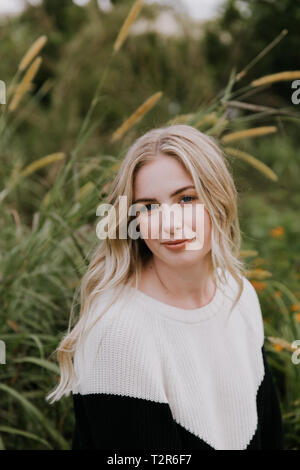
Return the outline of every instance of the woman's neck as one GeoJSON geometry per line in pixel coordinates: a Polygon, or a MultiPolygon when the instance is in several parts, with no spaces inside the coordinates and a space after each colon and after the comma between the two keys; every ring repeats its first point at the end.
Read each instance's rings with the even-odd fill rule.
{"type": "Polygon", "coordinates": [[[197,308],[207,305],[213,298],[216,291],[216,285],[215,280],[212,275],[212,270],[209,262],[203,266],[203,269],[197,273],[190,272],[190,277],[185,277],[185,272],[174,269],[156,262],[153,256],[144,267],[143,267],[138,288],[140,290],[146,294],[154,297],[163,302],[176,304],[180,308],[197,308]]]}

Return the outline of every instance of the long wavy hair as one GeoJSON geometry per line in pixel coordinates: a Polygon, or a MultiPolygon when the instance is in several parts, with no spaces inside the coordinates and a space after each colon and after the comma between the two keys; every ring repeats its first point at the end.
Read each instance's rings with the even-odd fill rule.
{"type": "MultiPolygon", "coordinates": [[[[114,209],[115,218],[108,218],[112,232],[123,223],[129,224],[132,219],[128,210],[133,203],[133,191],[135,178],[140,168],[161,155],[170,156],[180,162],[192,177],[198,196],[203,202],[210,216],[212,223],[210,259],[214,278],[222,283],[226,282],[226,270],[230,273],[238,284],[238,294],[232,306],[231,312],[239,300],[243,290],[243,281],[242,277],[245,273],[244,265],[240,258],[241,233],[239,225],[237,203],[237,191],[225,156],[214,139],[191,126],[183,124],[177,124],[150,130],[136,140],[129,148],[111,185],[107,201],[114,209]],[[127,211],[120,203],[120,196],[126,196],[127,211]]],[[[125,286],[129,285],[137,287],[143,265],[153,255],[141,237],[135,240],[130,237],[125,239],[109,237],[109,230],[107,238],[101,239],[93,253],[89,266],[80,283],[80,308],[79,319],[71,330],[71,320],[73,313],[73,304],[71,310],[68,331],[55,351],[60,367],[60,381],[56,387],[46,398],[52,404],[64,395],[68,396],[76,379],[74,367],[74,353],[91,329],[121,294],[125,286]],[[92,315],[92,306],[95,300],[111,289],[114,293],[102,310],[97,308],[96,315],[92,315]]]]}

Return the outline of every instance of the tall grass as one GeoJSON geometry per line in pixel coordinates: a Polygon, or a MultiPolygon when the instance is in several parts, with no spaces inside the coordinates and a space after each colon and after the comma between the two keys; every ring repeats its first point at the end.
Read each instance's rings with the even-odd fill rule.
{"type": "MultiPolygon", "coordinates": [[[[1,255],[0,292],[2,307],[0,338],[6,343],[7,355],[5,365],[1,365],[0,448],[5,449],[70,449],[73,427],[72,400],[67,396],[52,407],[44,399],[58,379],[59,371],[53,352],[66,330],[69,313],[72,301],[79,312],[78,299],[74,293],[86,268],[90,253],[97,241],[95,234],[95,212],[99,202],[103,201],[113,175],[121,161],[112,148],[111,155],[101,154],[101,160],[80,162],[80,154],[98,126],[100,117],[94,115],[104,81],[116,55],[123,48],[132,23],[141,11],[142,2],[136,1],[126,18],[112,47],[111,55],[105,65],[93,98],[70,151],[67,155],[58,148],[54,154],[38,156],[25,163],[20,155],[15,156],[5,170],[6,177],[0,190],[1,220],[1,255]],[[23,199],[25,194],[32,194],[34,210],[29,211],[23,199]]],[[[291,363],[291,349],[282,345],[290,345],[294,339],[300,338],[300,324],[294,307],[300,305],[299,298],[284,283],[272,279],[272,272],[259,267],[260,253],[245,245],[241,253],[249,262],[249,279],[274,307],[265,326],[271,365],[280,386],[280,395],[286,429],[286,447],[299,448],[300,405],[298,398],[300,394],[299,368],[291,363]]],[[[233,101],[252,106],[242,98],[251,88],[259,89],[258,82],[237,89],[240,76],[233,71],[227,85],[209,106],[198,108],[185,115],[174,117],[167,122],[185,122],[217,138],[225,150],[228,142],[240,142],[234,147],[227,148],[233,167],[240,158],[247,160],[243,163],[263,178],[270,178],[276,188],[276,172],[262,161],[259,154],[245,158],[248,138],[254,139],[277,131],[276,125],[253,130],[252,120],[259,122],[262,116],[261,112],[250,108],[250,129],[244,115],[233,114],[233,101]]],[[[0,149],[3,154],[10,152],[13,139],[17,134],[19,116],[43,96],[39,92],[29,99],[24,94],[38,71],[41,60],[35,57],[47,41],[44,37],[33,45],[19,66],[11,85],[18,81],[17,86],[0,118],[0,149]]],[[[111,137],[111,143],[129,134],[133,126],[149,112],[161,96],[161,92],[154,89],[153,95],[136,110],[129,110],[129,118],[124,117],[124,123],[111,137]]],[[[272,119],[282,115],[282,110],[274,110],[262,113],[272,119]]]]}

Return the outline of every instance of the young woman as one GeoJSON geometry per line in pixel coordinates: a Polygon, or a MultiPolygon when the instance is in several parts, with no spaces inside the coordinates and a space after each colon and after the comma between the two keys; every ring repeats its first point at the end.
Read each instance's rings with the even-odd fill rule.
{"type": "Polygon", "coordinates": [[[57,350],[61,371],[60,384],[47,398],[51,403],[72,392],[76,419],[72,449],[129,449],[189,451],[195,449],[211,450],[281,449],[283,445],[281,412],[277,392],[265,355],[263,319],[256,291],[247,278],[239,253],[241,239],[237,211],[237,193],[224,156],[214,140],[189,125],[173,125],[151,130],[136,140],[127,153],[112,186],[107,202],[111,205],[103,227],[108,227],[106,238],[101,239],[81,284],[81,308],[79,320],[62,341],[57,350]]]}

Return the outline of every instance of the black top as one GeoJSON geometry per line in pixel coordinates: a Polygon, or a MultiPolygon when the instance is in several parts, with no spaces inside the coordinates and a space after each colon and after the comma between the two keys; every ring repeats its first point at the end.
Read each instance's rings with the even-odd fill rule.
{"type": "MultiPolygon", "coordinates": [[[[72,450],[82,449],[123,450],[136,450],[159,451],[171,450],[175,451],[206,450],[216,450],[203,440],[187,430],[182,426],[174,421],[168,403],[160,403],[149,400],[126,396],[100,393],[84,395],[73,394],[74,408],[76,422],[73,439],[72,450]]],[[[246,450],[283,450],[283,436],[281,412],[277,393],[272,375],[266,359],[264,345],[262,351],[265,369],[265,374],[257,393],[257,406],[258,424],[254,435],[246,450]]]]}

